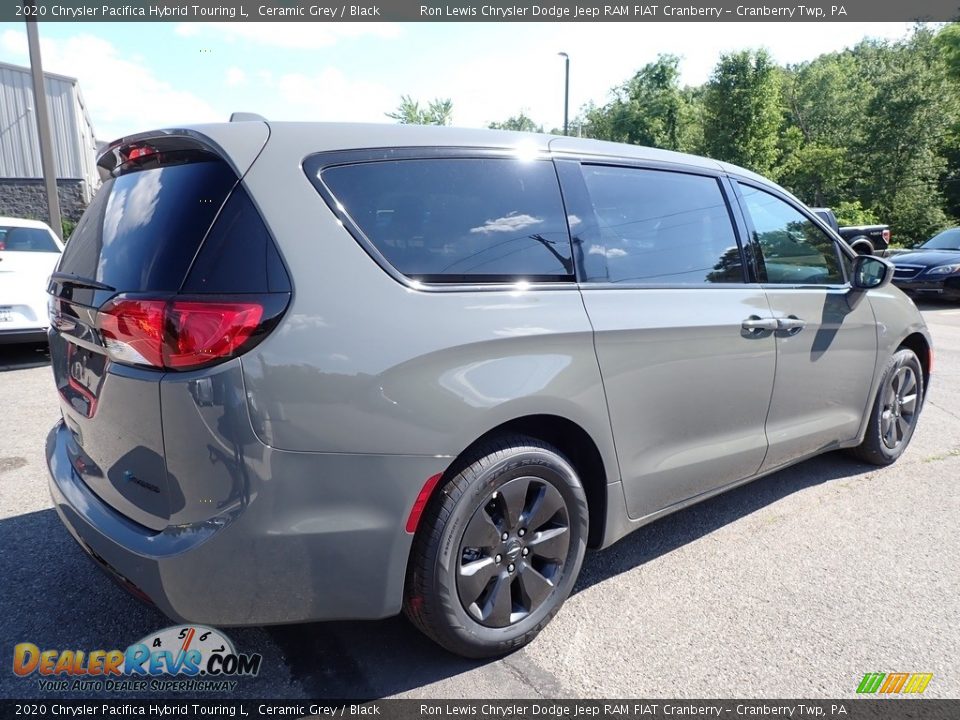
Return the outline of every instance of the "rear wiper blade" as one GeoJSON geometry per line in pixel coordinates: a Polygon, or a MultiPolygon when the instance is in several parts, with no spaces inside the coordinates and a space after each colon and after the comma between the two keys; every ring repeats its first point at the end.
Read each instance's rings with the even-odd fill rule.
{"type": "Polygon", "coordinates": [[[50,276],[51,280],[77,287],[87,288],[115,292],[116,288],[100,282],[91,279],[68,273],[60,272],[55,272],[50,276]]]}

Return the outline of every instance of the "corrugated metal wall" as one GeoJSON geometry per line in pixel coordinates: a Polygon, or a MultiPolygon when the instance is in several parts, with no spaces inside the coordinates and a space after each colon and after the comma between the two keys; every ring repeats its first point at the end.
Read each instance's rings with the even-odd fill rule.
{"type": "MultiPolygon", "coordinates": [[[[0,63],[0,177],[13,178],[37,178],[42,177],[36,122],[33,110],[33,98],[31,78],[28,70],[0,63]]],[[[92,128],[77,87],[72,81],[55,75],[45,74],[47,100],[53,131],[53,142],[58,178],[83,179],[94,189],[99,184],[94,162],[95,148],[92,128]]]]}

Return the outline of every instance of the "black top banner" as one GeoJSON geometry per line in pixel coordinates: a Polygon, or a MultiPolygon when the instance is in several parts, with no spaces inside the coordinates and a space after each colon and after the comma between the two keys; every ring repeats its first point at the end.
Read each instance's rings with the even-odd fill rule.
{"type": "Polygon", "coordinates": [[[432,0],[369,0],[357,5],[319,0],[189,0],[182,2],[171,0],[140,1],[96,0],[31,0],[25,5],[12,1],[0,4],[0,21],[35,20],[41,22],[166,21],[274,22],[295,21],[340,22],[393,21],[402,22],[441,21],[470,22],[741,22],[764,21],[793,22],[940,21],[960,19],[960,8],[956,0],[836,0],[798,4],[741,0],[683,0],[651,4],[620,4],[562,0],[545,0],[541,2],[475,2],[432,0]]]}

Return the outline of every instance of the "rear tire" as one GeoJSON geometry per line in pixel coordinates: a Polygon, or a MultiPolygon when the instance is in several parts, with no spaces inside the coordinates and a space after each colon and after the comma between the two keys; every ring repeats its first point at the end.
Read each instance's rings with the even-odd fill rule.
{"type": "Polygon", "coordinates": [[[851,248],[859,255],[873,255],[875,249],[872,243],[866,238],[858,238],[851,242],[851,248]]]}
{"type": "Polygon", "coordinates": [[[405,588],[404,611],[413,624],[433,640],[454,653],[473,659],[505,654],[530,642],[551,620],[571,592],[583,561],[588,533],[588,507],[583,487],[571,463],[556,448],[537,439],[516,435],[483,444],[465,460],[465,467],[434,494],[423,516],[413,544],[405,588]]]}
{"type": "Polygon", "coordinates": [[[924,390],[924,380],[922,368],[917,355],[910,349],[900,348],[887,362],[874,403],[863,442],[851,451],[858,458],[869,463],[881,466],[890,465],[902,455],[911,440],[923,402],[924,390]]]}

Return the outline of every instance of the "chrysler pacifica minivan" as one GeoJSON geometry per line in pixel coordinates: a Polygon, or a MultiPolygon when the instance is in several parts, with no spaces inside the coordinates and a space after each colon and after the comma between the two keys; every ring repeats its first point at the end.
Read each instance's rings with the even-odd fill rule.
{"type": "Polygon", "coordinates": [[[90,556],[127,588],[176,620],[231,626],[406,615],[426,634],[453,652],[475,657],[504,653],[534,639],[570,594],[588,547],[602,548],[664,514],[825,451],[843,448],[878,466],[896,461],[914,433],[932,368],[931,338],[914,304],[890,284],[891,267],[884,259],[856,255],[801,202],[763,177],[721,162],[653,149],[543,135],[404,126],[267,122],[249,116],[238,122],[147,132],[112,143],[98,160],[105,182],[75,231],[49,284],[51,359],[63,417],[49,435],[46,450],[55,505],[65,525],[90,556]]]}

